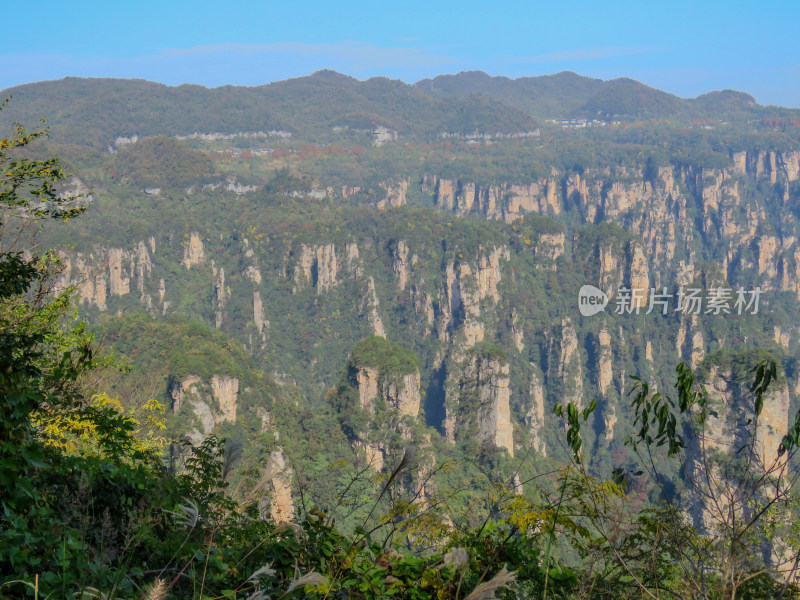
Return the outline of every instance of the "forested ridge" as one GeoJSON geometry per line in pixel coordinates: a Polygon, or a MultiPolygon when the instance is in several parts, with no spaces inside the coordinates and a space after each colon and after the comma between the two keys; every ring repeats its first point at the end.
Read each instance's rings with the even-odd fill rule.
{"type": "Polygon", "coordinates": [[[257,88],[172,88],[142,81],[70,79],[18,87],[2,111],[0,269],[0,390],[4,405],[0,434],[0,597],[101,598],[793,598],[799,562],[795,453],[800,441],[797,304],[800,293],[800,162],[794,110],[759,106],[746,94],[725,91],[686,101],[627,79],[605,82],[569,74],[511,80],[471,72],[408,85],[382,78],[361,82],[329,71],[257,88]],[[604,312],[591,317],[579,313],[578,294],[584,284],[595,285],[611,299],[604,312]],[[703,297],[697,312],[679,304],[689,288],[703,297]],[[619,301],[630,288],[644,290],[639,306],[619,301]],[[46,114],[49,132],[21,128],[46,114]],[[733,304],[739,292],[751,300],[744,311],[733,304]]]}

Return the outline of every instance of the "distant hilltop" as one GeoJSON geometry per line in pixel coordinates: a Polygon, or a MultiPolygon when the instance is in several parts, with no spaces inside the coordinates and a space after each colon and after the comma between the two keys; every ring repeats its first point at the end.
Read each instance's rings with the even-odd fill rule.
{"type": "Polygon", "coordinates": [[[761,106],[748,94],[728,90],[708,93],[686,100],[627,78],[606,81],[566,72],[550,75],[517,78],[495,77],[476,71],[440,76],[410,84],[382,77],[362,81],[328,70],[301,77],[255,87],[227,86],[212,88],[187,84],[175,87],[138,79],[73,78],[28,84],[4,90],[1,95],[13,97],[1,118],[30,124],[46,116],[55,141],[105,148],[119,137],[159,135],[185,136],[200,132],[228,134],[246,131],[279,131],[309,137],[325,129],[379,130],[408,137],[488,135],[503,136],[533,132],[546,121],[592,120],[615,121],[666,119],[675,122],[717,122],[746,123],[754,121],[789,123],[800,120],[800,110],[761,106]]]}

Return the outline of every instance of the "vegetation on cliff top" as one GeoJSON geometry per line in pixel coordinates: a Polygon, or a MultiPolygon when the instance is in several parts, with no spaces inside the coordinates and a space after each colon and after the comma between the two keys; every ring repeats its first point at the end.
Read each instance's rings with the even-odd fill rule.
{"type": "Polygon", "coordinates": [[[382,376],[401,375],[411,374],[417,371],[419,367],[419,360],[413,352],[385,338],[373,335],[363,339],[356,344],[351,352],[350,359],[351,364],[357,368],[369,367],[376,368],[382,376]]]}

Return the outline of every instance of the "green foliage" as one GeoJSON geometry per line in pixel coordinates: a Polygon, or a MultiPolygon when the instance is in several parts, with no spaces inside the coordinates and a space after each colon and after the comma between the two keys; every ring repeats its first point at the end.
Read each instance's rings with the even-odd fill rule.
{"type": "MultiPolygon", "coordinates": [[[[722,418],[714,410],[711,394],[695,381],[694,373],[683,362],[677,366],[677,401],[659,393],[651,393],[649,385],[638,377],[633,377],[634,432],[626,440],[641,461],[644,471],[628,472],[619,467],[614,473],[614,482],[597,486],[581,460],[580,427],[595,405],[580,414],[573,404],[556,408],[559,415],[567,417],[567,440],[571,447],[579,483],[585,488],[573,496],[582,499],[580,513],[597,532],[617,566],[649,597],[655,588],[679,596],[689,594],[699,598],[778,597],[797,592],[779,579],[786,561],[792,565],[800,552],[784,520],[796,510],[794,478],[788,475],[784,453],[796,447],[781,445],[774,457],[755,449],[759,431],[758,420],[771,385],[778,379],[779,367],[769,356],[751,366],[747,375],[754,378],[749,390],[753,397],[751,406],[738,406],[739,399],[730,399],[724,410],[733,413],[735,433],[726,447],[712,437],[720,433],[708,430],[709,420],[722,418]],[[640,511],[630,525],[632,546],[620,542],[606,521],[613,512],[608,504],[609,493],[622,496],[622,489],[631,489],[645,474],[660,489],[660,503],[640,511]],[[679,502],[674,494],[675,472],[691,492],[679,502]],[[666,458],[675,458],[678,464],[660,461],[657,455],[660,446],[666,446],[666,458]],[[763,548],[770,548],[776,559],[767,559],[763,548]],[[737,508],[717,512],[719,505],[737,508]]],[[[722,355],[708,361],[713,364],[723,362],[734,372],[732,365],[753,364],[754,352],[747,355],[722,355]]],[[[735,387],[741,378],[728,374],[735,387]]]]}
{"type": "MultiPolygon", "coordinates": [[[[32,160],[22,155],[31,143],[48,134],[47,129],[29,132],[21,125],[15,122],[12,134],[9,138],[0,139],[0,208],[3,212],[4,220],[11,214],[22,219],[42,218],[67,219],[82,212],[85,208],[79,205],[80,196],[60,197],[55,184],[66,178],[56,159],[32,160]]],[[[0,112],[7,110],[8,100],[0,101],[0,112]]],[[[5,251],[2,256],[5,260],[5,251]]]]}
{"type": "Polygon", "coordinates": [[[12,117],[20,121],[34,119],[43,114],[51,116],[54,138],[104,149],[119,136],[192,135],[202,123],[204,131],[225,133],[285,131],[304,133],[330,131],[332,126],[372,129],[381,125],[405,134],[434,136],[443,131],[473,132],[477,128],[491,133],[525,131],[535,128],[534,120],[518,110],[487,99],[441,100],[431,98],[412,86],[383,78],[374,78],[364,82],[331,72],[321,71],[313,75],[257,87],[228,86],[212,89],[189,85],[170,87],[145,81],[71,78],[55,83],[42,83],[19,87],[11,91],[17,100],[12,117]]]}
{"type": "Polygon", "coordinates": [[[504,364],[509,362],[509,358],[507,353],[502,347],[487,341],[483,341],[476,344],[468,350],[468,355],[478,357],[485,360],[492,361],[497,361],[504,364]]]}
{"type": "Polygon", "coordinates": [[[150,137],[126,146],[117,154],[109,167],[120,180],[129,180],[132,184],[149,188],[164,188],[168,187],[183,188],[194,185],[203,185],[216,179],[212,160],[204,153],[191,149],[169,137],[163,136],[150,137]]]}
{"type": "Polygon", "coordinates": [[[357,368],[368,367],[378,368],[380,374],[384,376],[409,374],[415,372],[419,366],[419,361],[414,353],[387,339],[377,336],[370,336],[362,340],[355,345],[351,353],[350,360],[353,366],[357,368]]]}

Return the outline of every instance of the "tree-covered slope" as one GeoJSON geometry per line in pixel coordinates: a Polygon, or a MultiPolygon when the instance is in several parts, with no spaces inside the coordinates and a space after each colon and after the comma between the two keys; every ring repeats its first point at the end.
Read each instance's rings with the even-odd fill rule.
{"type": "Polygon", "coordinates": [[[422,91],[437,98],[462,98],[478,93],[523,111],[539,119],[617,119],[625,121],[659,118],[676,119],[689,121],[697,118],[745,123],[750,119],[771,118],[798,119],[798,110],[759,106],[752,97],[744,93],[728,90],[704,94],[694,99],[683,99],[627,78],[620,78],[606,81],[585,77],[569,72],[533,77],[508,78],[500,76],[493,77],[481,72],[463,72],[453,75],[440,75],[435,78],[422,80],[414,84],[422,91]]]}
{"type": "Polygon", "coordinates": [[[59,81],[29,84],[2,91],[15,99],[3,117],[31,123],[44,116],[48,119],[53,140],[104,149],[119,136],[188,135],[195,133],[224,133],[285,131],[296,135],[324,137],[335,127],[362,129],[388,128],[404,135],[437,135],[441,132],[471,133],[476,130],[489,133],[526,131],[535,128],[534,120],[517,109],[491,101],[433,99],[411,86],[384,78],[376,78],[363,82],[329,71],[323,71],[310,76],[254,87],[227,86],[211,89],[193,85],[173,87],[140,80],[87,79],[69,78],[59,81]]]}

